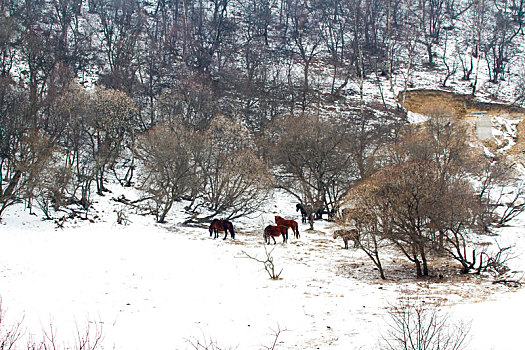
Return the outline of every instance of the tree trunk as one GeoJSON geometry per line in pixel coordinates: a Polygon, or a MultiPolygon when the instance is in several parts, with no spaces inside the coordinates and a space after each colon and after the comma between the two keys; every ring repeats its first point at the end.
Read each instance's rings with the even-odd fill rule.
{"type": "Polygon", "coordinates": [[[423,246],[422,248],[421,246],[420,251],[421,258],[423,265],[423,276],[427,276],[429,275],[428,262],[427,264],[426,254],[423,246]]]}
{"type": "Polygon", "coordinates": [[[419,278],[423,277],[423,271],[422,273],[421,263],[418,258],[417,255],[414,255],[413,258],[414,264],[415,262],[416,270],[416,274],[417,278],[419,278]]]}
{"type": "Polygon", "coordinates": [[[432,45],[431,43],[427,43],[426,45],[428,57],[428,64],[432,66],[434,64],[433,61],[432,45]]]}

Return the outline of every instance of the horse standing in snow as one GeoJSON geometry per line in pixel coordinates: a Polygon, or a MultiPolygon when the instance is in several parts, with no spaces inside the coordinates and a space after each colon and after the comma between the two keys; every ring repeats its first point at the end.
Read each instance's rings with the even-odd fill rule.
{"type": "Polygon", "coordinates": [[[299,238],[300,237],[298,228],[298,224],[297,222],[293,220],[289,220],[285,219],[280,216],[275,216],[275,221],[277,225],[282,225],[292,229],[295,238],[299,238]]]}
{"type": "Polygon", "coordinates": [[[359,245],[359,232],[355,229],[340,229],[342,230],[338,230],[334,231],[333,236],[334,239],[340,237],[343,239],[344,245],[344,249],[349,249],[348,245],[348,241],[351,240],[354,242],[354,248],[357,248],[359,245]]]}
{"type": "Polygon", "coordinates": [[[230,221],[223,219],[214,219],[210,224],[209,228],[210,236],[214,235],[214,238],[218,238],[218,232],[220,231],[224,231],[225,235],[223,239],[224,241],[227,237],[229,231],[230,234],[232,239],[235,239],[235,235],[233,225],[230,221]]]}
{"type": "Polygon", "coordinates": [[[281,225],[273,226],[275,225],[268,225],[264,230],[263,236],[265,241],[269,246],[271,237],[274,241],[274,245],[276,242],[275,237],[277,237],[280,235],[284,236],[283,237],[283,243],[286,243],[288,238],[288,227],[281,225]]]}
{"type": "Polygon", "coordinates": [[[296,206],[296,211],[300,211],[301,213],[302,219],[302,223],[306,223],[307,222],[308,214],[307,210],[306,210],[305,206],[300,203],[299,202],[296,206]]]}

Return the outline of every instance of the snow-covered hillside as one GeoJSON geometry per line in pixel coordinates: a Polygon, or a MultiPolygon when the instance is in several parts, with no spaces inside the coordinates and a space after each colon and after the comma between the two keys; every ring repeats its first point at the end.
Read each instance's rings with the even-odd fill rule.
{"type": "MultiPolygon", "coordinates": [[[[299,220],[292,201],[282,194],[276,192],[267,208],[254,217],[235,222],[236,240],[211,239],[206,228],[182,226],[175,213],[165,225],[155,224],[153,218],[128,213],[129,225],[117,225],[114,209],[119,205],[108,197],[98,198],[96,223],[87,221],[67,222],[64,228],[58,228],[51,222],[29,214],[19,206],[10,208],[0,224],[0,291],[5,317],[1,324],[6,325],[22,320],[27,332],[39,336],[53,327],[60,341],[71,341],[78,330],[103,330],[103,349],[193,349],[196,342],[212,342],[222,348],[261,349],[272,344],[280,329],[276,349],[376,349],[390,307],[406,296],[429,303],[440,303],[453,318],[472,323],[469,349],[517,349],[522,347],[521,318],[525,311],[524,291],[493,284],[488,280],[447,276],[440,280],[436,279],[415,281],[411,267],[393,253],[386,258],[387,281],[379,280],[373,265],[360,250],[344,250],[342,241],[332,239],[333,223],[316,222],[314,231],[306,231],[307,225],[300,225],[301,238],[270,246],[276,267],[283,270],[280,280],[271,280],[258,262],[247,258],[244,252],[261,259],[265,254],[261,229],[278,214],[299,220]]],[[[524,271],[525,234],[522,228],[525,221],[523,214],[511,226],[500,230],[501,238],[516,243],[515,254],[517,258],[510,263],[513,269],[524,271]]],[[[111,197],[126,193],[126,189],[114,186],[111,197]]]]}

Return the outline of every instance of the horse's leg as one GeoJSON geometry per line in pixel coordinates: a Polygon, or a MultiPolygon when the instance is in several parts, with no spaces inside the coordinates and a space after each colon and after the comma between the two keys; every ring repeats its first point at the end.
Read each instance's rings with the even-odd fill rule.
{"type": "Polygon", "coordinates": [[[274,236],[271,236],[274,241],[274,246],[276,243],[276,241],[274,236]]]}
{"type": "Polygon", "coordinates": [[[224,233],[225,231],[225,235],[223,239],[224,240],[226,240],[228,232],[228,231],[225,227],[224,233]]]}
{"type": "Polygon", "coordinates": [[[349,249],[348,246],[348,239],[344,239],[344,241],[345,249],[349,249]]]}

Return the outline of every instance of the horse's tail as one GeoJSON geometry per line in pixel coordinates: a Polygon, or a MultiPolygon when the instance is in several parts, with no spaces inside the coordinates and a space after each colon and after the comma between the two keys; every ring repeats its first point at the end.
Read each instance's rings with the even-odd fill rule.
{"type": "Polygon", "coordinates": [[[232,223],[229,224],[229,229],[231,236],[232,239],[236,239],[235,238],[234,228],[232,223]]]}

